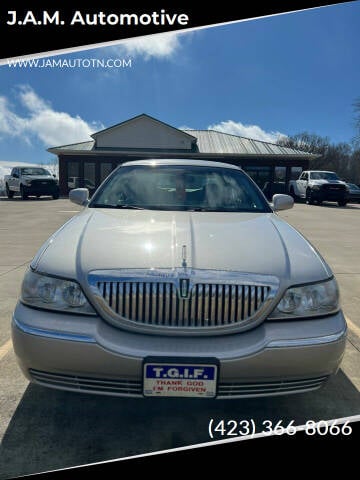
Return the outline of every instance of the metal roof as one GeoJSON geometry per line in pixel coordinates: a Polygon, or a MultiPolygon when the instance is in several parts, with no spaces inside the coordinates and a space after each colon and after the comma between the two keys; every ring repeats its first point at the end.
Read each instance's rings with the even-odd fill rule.
{"type": "MultiPolygon", "coordinates": [[[[212,130],[197,130],[183,129],[184,132],[198,139],[193,150],[181,151],[182,155],[201,154],[217,154],[233,156],[262,156],[260,157],[272,156],[312,158],[320,156],[292,148],[281,146],[276,144],[247,138],[212,130]]],[[[109,153],[113,152],[130,153],[134,153],[134,149],[114,148],[96,148],[94,140],[84,142],[50,148],[49,147],[48,151],[55,154],[86,153],[109,153]]],[[[139,149],[139,153],[159,153],[164,150],[153,150],[146,151],[139,149]]]]}
{"type": "Polygon", "coordinates": [[[305,152],[291,148],[285,147],[272,143],[247,138],[212,130],[185,130],[197,138],[197,144],[199,152],[204,153],[216,153],[242,155],[276,155],[280,156],[287,155],[301,155],[308,156],[309,154],[305,152]]]}

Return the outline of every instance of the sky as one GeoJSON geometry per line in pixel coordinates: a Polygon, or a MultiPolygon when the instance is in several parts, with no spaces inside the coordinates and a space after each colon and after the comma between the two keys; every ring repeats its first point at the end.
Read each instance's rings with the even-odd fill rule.
{"type": "Polygon", "coordinates": [[[213,129],[275,143],[280,135],[290,135],[305,131],[329,137],[332,142],[350,142],[355,134],[353,103],[360,95],[360,1],[345,4],[179,33],[164,34],[121,42],[115,46],[65,54],[50,58],[69,61],[77,59],[124,59],[130,66],[119,68],[17,68],[4,65],[0,67],[0,175],[6,173],[11,165],[23,162],[46,163],[55,157],[46,151],[48,147],[88,140],[90,134],[143,113],[150,115],[178,128],[213,129]]]}

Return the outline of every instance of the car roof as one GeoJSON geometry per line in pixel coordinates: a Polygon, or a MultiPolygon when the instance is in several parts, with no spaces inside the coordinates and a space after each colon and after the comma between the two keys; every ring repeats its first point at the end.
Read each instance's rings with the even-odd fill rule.
{"type": "Polygon", "coordinates": [[[334,171],[318,170],[308,170],[308,172],[315,173],[335,173],[334,171]]]}
{"type": "Polygon", "coordinates": [[[120,166],[140,165],[149,166],[159,165],[180,166],[201,166],[208,167],[229,168],[239,170],[241,170],[241,168],[235,165],[231,164],[214,161],[202,160],[194,159],[190,158],[182,159],[155,159],[145,159],[133,161],[125,162],[120,166]]]}
{"type": "Polygon", "coordinates": [[[39,168],[47,170],[46,169],[46,168],[42,166],[31,165],[27,166],[26,165],[23,165],[19,166],[12,167],[13,169],[16,168],[20,169],[27,168],[39,168]]]}

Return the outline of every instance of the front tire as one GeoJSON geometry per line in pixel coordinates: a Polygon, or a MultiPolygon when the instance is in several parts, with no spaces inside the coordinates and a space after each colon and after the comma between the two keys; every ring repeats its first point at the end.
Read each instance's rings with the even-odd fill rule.
{"type": "Polygon", "coordinates": [[[309,187],[306,191],[306,202],[308,205],[312,205],[314,204],[314,200],[312,194],[312,192],[310,188],[309,187]]]}
{"type": "Polygon", "coordinates": [[[345,200],[340,200],[342,201],[338,201],[338,206],[341,207],[345,207],[347,205],[347,201],[345,200]]]}
{"type": "Polygon", "coordinates": [[[59,199],[59,193],[54,194],[52,196],[53,200],[55,200],[59,199]]]}
{"type": "Polygon", "coordinates": [[[10,190],[8,184],[6,184],[6,194],[9,199],[12,199],[14,195],[14,192],[10,190]]]}
{"type": "Polygon", "coordinates": [[[22,200],[27,200],[28,198],[28,197],[27,193],[26,193],[24,188],[22,184],[20,187],[20,193],[22,200]]]}

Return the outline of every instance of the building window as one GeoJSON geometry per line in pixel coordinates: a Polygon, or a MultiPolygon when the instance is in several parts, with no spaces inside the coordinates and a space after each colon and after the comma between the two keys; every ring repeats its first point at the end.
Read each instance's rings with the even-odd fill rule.
{"type": "Polygon", "coordinates": [[[271,184],[272,180],[272,166],[244,166],[244,170],[255,182],[261,190],[268,189],[271,184]]]}
{"type": "Polygon", "coordinates": [[[69,190],[80,187],[79,186],[80,180],[80,175],[79,162],[71,161],[67,163],[67,185],[69,190]]]}
{"type": "Polygon", "coordinates": [[[291,180],[295,180],[299,179],[301,173],[303,169],[302,167],[291,167],[290,181],[291,180]]]}
{"type": "Polygon", "coordinates": [[[96,164],[93,162],[84,162],[84,187],[89,189],[90,194],[94,192],[96,187],[96,164]]]}
{"type": "Polygon", "coordinates": [[[286,176],[286,167],[284,166],[276,166],[275,168],[275,172],[274,181],[278,183],[282,183],[285,182],[286,176]]]}
{"type": "Polygon", "coordinates": [[[107,163],[104,162],[100,164],[100,182],[103,182],[111,172],[113,170],[112,163],[109,162],[107,163]]]}

